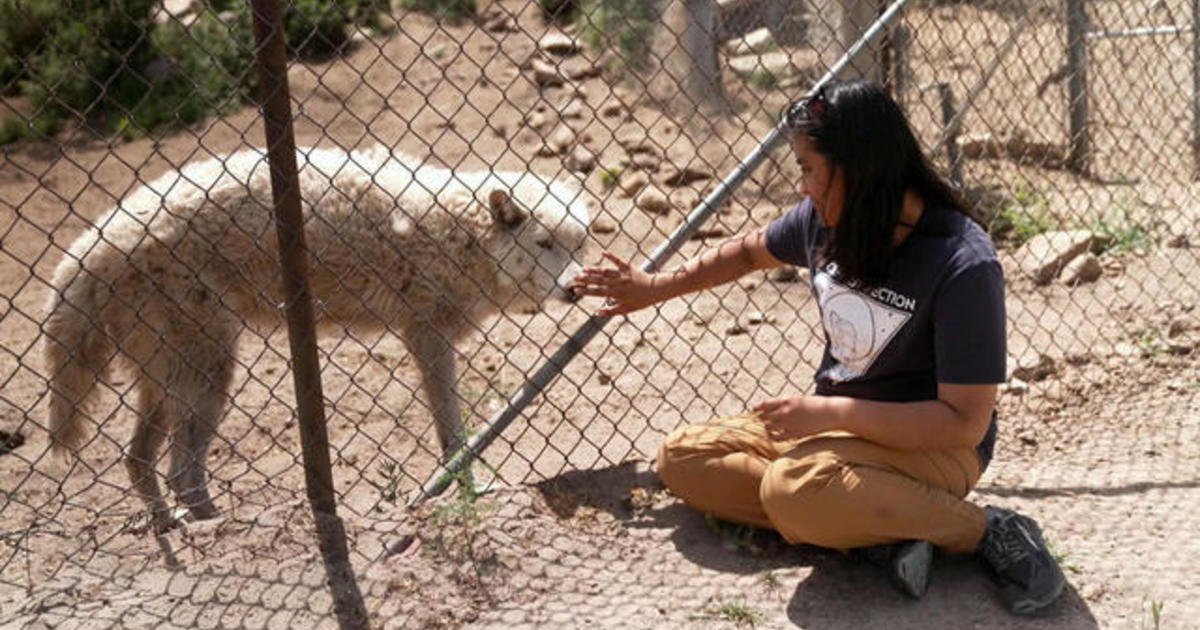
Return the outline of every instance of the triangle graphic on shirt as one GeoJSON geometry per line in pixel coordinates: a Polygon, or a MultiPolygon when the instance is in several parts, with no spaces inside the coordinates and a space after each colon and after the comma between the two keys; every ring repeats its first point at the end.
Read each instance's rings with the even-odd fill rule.
{"type": "Polygon", "coordinates": [[[911,317],[911,313],[887,305],[859,291],[838,282],[822,270],[817,273],[813,283],[817,291],[823,326],[829,340],[831,355],[837,362],[828,375],[836,381],[844,381],[859,377],[868,371],[899,330],[911,317]]]}

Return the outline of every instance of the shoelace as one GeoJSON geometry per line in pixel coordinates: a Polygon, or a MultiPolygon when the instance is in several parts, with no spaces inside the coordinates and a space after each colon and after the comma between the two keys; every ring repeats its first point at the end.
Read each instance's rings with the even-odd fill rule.
{"type": "Polygon", "coordinates": [[[1014,522],[1017,518],[1014,514],[999,521],[994,528],[989,529],[987,540],[981,550],[984,557],[997,572],[1002,572],[1011,566],[1023,561],[1030,556],[1037,547],[1037,543],[1019,522],[1014,522]]]}

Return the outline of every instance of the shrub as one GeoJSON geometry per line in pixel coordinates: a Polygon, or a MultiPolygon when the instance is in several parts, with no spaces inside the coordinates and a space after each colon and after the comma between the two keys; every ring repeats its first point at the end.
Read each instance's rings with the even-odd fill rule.
{"type": "MultiPolygon", "coordinates": [[[[16,86],[27,98],[32,110],[30,126],[39,133],[53,133],[64,119],[75,118],[98,131],[117,131],[128,138],[165,124],[190,123],[248,100],[257,76],[253,66],[254,43],[249,3],[239,0],[211,0],[198,6],[200,14],[186,27],[177,21],[155,24],[150,15],[159,0],[0,0],[0,90],[11,91],[16,86]]],[[[341,51],[349,39],[349,25],[362,25],[382,30],[379,12],[387,7],[387,0],[293,0],[287,3],[283,16],[288,52],[294,56],[326,56],[341,51]]],[[[4,138],[17,138],[18,127],[5,123],[4,138]]],[[[460,4],[472,0],[453,0],[460,4]]]]}
{"type": "Polygon", "coordinates": [[[651,59],[650,47],[657,18],[654,3],[637,0],[583,0],[578,17],[581,38],[587,45],[596,50],[615,48],[624,59],[625,63],[636,69],[644,69],[651,59]]]}
{"type": "Polygon", "coordinates": [[[477,7],[474,0],[400,0],[399,4],[401,8],[428,13],[439,18],[458,19],[474,15],[477,7]]]}

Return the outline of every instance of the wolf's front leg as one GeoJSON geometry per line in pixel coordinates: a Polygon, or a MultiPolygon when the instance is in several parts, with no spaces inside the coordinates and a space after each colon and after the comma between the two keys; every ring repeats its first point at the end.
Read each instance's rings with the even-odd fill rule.
{"type": "Polygon", "coordinates": [[[431,326],[420,326],[410,331],[404,342],[413,356],[422,377],[423,388],[431,405],[439,442],[442,448],[444,462],[465,443],[465,431],[462,423],[460,401],[456,390],[457,378],[453,347],[442,332],[431,326]]]}

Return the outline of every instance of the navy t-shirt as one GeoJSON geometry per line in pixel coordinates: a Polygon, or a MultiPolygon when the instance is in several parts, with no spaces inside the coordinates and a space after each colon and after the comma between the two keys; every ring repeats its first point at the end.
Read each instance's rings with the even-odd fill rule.
{"type": "MultiPolygon", "coordinates": [[[[1003,274],[994,247],[986,232],[962,213],[952,209],[926,207],[912,232],[895,250],[887,281],[867,290],[840,277],[835,262],[821,260],[822,245],[832,235],[815,214],[810,200],[805,200],[768,225],[765,242],[769,252],[779,260],[810,269],[811,286],[819,307],[826,340],[824,355],[815,376],[817,394],[901,402],[937,399],[937,383],[966,384],[998,384],[1006,379],[1006,342],[1003,274]]],[[[977,449],[984,468],[991,459],[997,422],[994,413],[990,427],[977,449]]]]}

